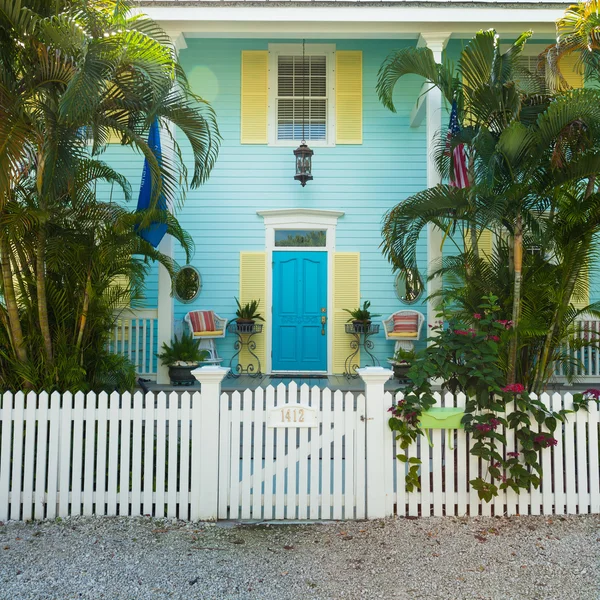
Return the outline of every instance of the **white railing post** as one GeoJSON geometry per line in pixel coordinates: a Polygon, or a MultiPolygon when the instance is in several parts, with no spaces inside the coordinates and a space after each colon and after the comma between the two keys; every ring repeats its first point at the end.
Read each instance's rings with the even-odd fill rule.
{"type": "Polygon", "coordinates": [[[191,521],[202,520],[217,520],[218,492],[220,409],[221,382],[230,369],[214,366],[203,366],[191,372],[201,385],[200,393],[193,394],[192,404],[191,491],[191,521]]]}
{"type": "Polygon", "coordinates": [[[385,444],[389,437],[387,430],[387,408],[385,404],[384,385],[393,375],[392,370],[381,367],[367,367],[356,370],[365,384],[366,408],[366,471],[367,483],[366,514],[368,519],[384,518],[386,514],[386,493],[385,452],[392,453],[392,446],[385,444]]]}

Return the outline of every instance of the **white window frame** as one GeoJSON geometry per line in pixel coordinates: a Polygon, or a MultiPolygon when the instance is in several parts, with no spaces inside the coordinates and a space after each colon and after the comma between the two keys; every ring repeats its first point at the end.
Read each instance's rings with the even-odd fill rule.
{"type": "MultiPolygon", "coordinates": [[[[292,44],[269,44],[268,104],[268,144],[273,146],[288,147],[298,147],[300,140],[277,140],[277,105],[276,101],[278,77],[278,55],[302,55],[302,43],[294,43],[292,44]]],[[[310,147],[335,147],[335,58],[336,44],[305,44],[305,56],[322,55],[326,56],[327,90],[327,109],[326,140],[306,140],[310,147]]]]}

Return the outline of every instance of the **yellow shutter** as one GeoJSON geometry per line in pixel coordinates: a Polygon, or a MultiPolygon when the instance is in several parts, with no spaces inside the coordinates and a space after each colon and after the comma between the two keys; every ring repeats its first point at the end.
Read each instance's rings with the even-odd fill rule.
{"type": "Polygon", "coordinates": [[[581,65],[576,65],[579,57],[577,53],[573,53],[563,57],[560,61],[559,67],[563,76],[569,85],[574,88],[584,88],[584,83],[583,74],[581,65]]]}
{"type": "MultiPolygon", "coordinates": [[[[120,288],[120,290],[127,290],[130,286],[130,280],[128,276],[124,275],[116,275],[112,280],[109,286],[109,291],[111,287],[112,288],[120,288]]],[[[116,308],[122,309],[130,307],[131,297],[130,293],[123,296],[119,301],[116,308]]]]}
{"type": "Polygon", "coordinates": [[[241,144],[266,144],[268,140],[267,124],[268,104],[268,51],[242,51],[241,66],[241,144]]]}
{"type": "Polygon", "coordinates": [[[589,273],[587,267],[582,269],[581,276],[585,283],[585,286],[583,290],[579,290],[583,292],[575,297],[575,295],[571,298],[571,302],[576,309],[580,310],[588,306],[590,302],[589,293],[589,273]]]}
{"type": "Polygon", "coordinates": [[[362,51],[336,51],[336,144],[362,144],[362,51]]]}
{"type": "MultiPolygon", "coordinates": [[[[478,243],[478,248],[480,253],[480,257],[488,259],[492,257],[493,249],[493,234],[491,230],[487,229],[479,232],[478,243]]],[[[471,248],[471,238],[470,231],[467,229],[465,233],[465,246],[467,250],[471,248]]]]}
{"type": "MultiPolygon", "coordinates": [[[[334,253],[333,294],[333,326],[332,330],[333,340],[333,374],[343,373],[346,359],[352,351],[349,344],[353,338],[345,332],[345,325],[349,316],[343,309],[354,309],[358,307],[360,302],[360,253],[334,253]]],[[[360,353],[356,357],[356,364],[360,364],[360,353]]]]}
{"type": "MultiPolygon", "coordinates": [[[[254,300],[259,301],[259,307],[258,311],[265,320],[265,322],[260,322],[263,326],[262,332],[251,339],[256,342],[256,348],[254,352],[259,358],[262,370],[266,370],[266,343],[265,343],[267,332],[266,297],[266,252],[240,252],[240,288],[239,301],[243,305],[254,300]]],[[[240,363],[245,366],[252,362],[257,367],[248,351],[244,350],[240,355],[240,363]]]]}

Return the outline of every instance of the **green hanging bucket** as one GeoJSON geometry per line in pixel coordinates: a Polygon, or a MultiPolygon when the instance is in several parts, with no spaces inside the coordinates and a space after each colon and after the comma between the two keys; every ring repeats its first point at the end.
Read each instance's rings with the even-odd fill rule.
{"type": "MultiPolygon", "coordinates": [[[[427,430],[432,429],[445,429],[450,430],[463,428],[461,421],[465,413],[462,408],[450,407],[436,407],[423,412],[419,420],[419,425],[424,431],[430,446],[434,446],[427,430]]],[[[452,445],[450,443],[450,437],[448,437],[449,447],[453,451],[452,445]]]]}

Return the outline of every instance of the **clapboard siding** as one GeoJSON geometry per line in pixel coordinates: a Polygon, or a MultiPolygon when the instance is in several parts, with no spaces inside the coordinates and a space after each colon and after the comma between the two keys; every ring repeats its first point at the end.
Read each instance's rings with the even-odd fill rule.
{"type": "MultiPolygon", "coordinates": [[[[203,288],[196,301],[188,306],[175,301],[176,332],[181,330],[180,321],[188,310],[208,307],[227,319],[234,316],[235,297],[239,295],[240,251],[264,251],[264,223],[255,211],[278,208],[313,208],[345,211],[345,216],[338,222],[336,251],[341,252],[360,252],[361,298],[371,300],[374,311],[386,316],[400,307],[393,289],[394,277],[379,248],[382,217],[389,208],[426,186],[426,151],[425,126],[413,130],[409,125],[410,113],[422,85],[418,77],[407,78],[397,87],[396,100],[398,111],[395,115],[383,108],[375,93],[376,75],[381,63],[391,50],[408,43],[394,40],[319,40],[318,43],[335,43],[338,50],[362,50],[363,108],[362,143],[315,149],[313,168],[314,180],[303,189],[294,179],[293,147],[274,147],[260,144],[244,145],[240,143],[241,121],[241,54],[243,50],[266,50],[270,40],[188,39],[187,49],[181,51],[180,58],[194,91],[211,103],[216,112],[223,140],[218,160],[208,182],[196,190],[189,191],[183,208],[178,214],[183,225],[195,240],[196,250],[192,263],[201,272],[203,288]]],[[[109,147],[103,157],[130,180],[134,197],[130,204],[135,207],[142,167],[142,157],[116,144],[109,147]]],[[[147,280],[147,306],[155,308],[157,295],[157,269],[154,265],[147,280]]],[[[394,349],[381,334],[376,339],[376,354],[384,361],[394,349]]],[[[233,336],[218,341],[220,352],[227,361],[233,352],[233,336]]],[[[425,273],[426,245],[424,237],[419,250],[420,269],[425,273]]],[[[113,189],[112,201],[123,202],[122,194],[113,189]]],[[[110,195],[110,186],[104,186],[100,192],[106,200],[110,195]]],[[[177,248],[176,259],[181,263],[185,260],[183,252],[177,248]]],[[[189,162],[190,149],[184,143],[184,154],[189,162]]]]}
{"type": "MultiPolygon", "coordinates": [[[[203,289],[193,307],[213,308],[219,315],[232,318],[235,305],[234,298],[239,292],[239,252],[264,250],[264,223],[255,211],[278,208],[314,208],[346,211],[338,223],[336,251],[341,252],[360,252],[361,298],[371,300],[375,312],[387,315],[400,307],[394,293],[392,271],[379,250],[381,221],[385,212],[395,204],[426,186],[426,151],[424,126],[414,130],[409,127],[410,112],[421,86],[418,78],[406,78],[395,94],[399,113],[393,114],[382,107],[375,94],[376,75],[382,61],[393,48],[400,47],[404,42],[384,40],[319,40],[319,43],[335,43],[338,50],[361,50],[363,63],[363,143],[359,145],[340,145],[330,148],[315,148],[313,167],[314,179],[303,189],[293,178],[293,148],[240,144],[240,108],[241,54],[243,50],[267,50],[269,40],[187,39],[188,48],[182,51],[180,57],[194,91],[208,100],[216,111],[223,140],[218,161],[208,182],[198,190],[191,191],[180,214],[183,224],[196,240],[196,253],[193,263],[202,273],[203,289]]],[[[376,340],[377,355],[383,360],[392,353],[382,334],[376,340]]],[[[219,343],[220,353],[227,358],[231,356],[233,339],[229,336],[219,343]]],[[[181,319],[191,306],[175,302],[175,319],[181,319]]],[[[422,242],[419,254],[421,269],[425,270],[426,245],[422,242]]]]}

